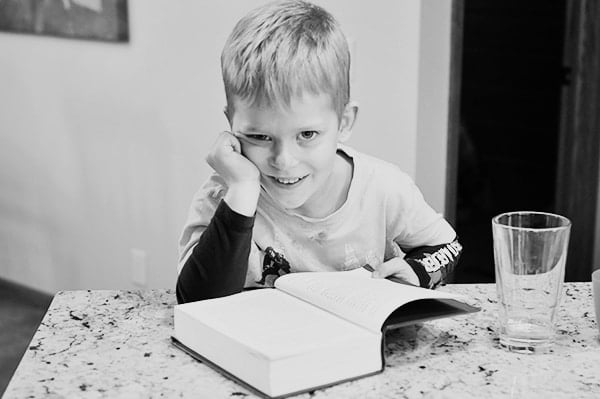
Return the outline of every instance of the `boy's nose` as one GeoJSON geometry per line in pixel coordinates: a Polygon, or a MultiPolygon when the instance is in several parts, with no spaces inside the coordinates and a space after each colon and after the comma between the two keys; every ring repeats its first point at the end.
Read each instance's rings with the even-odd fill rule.
{"type": "Polygon", "coordinates": [[[288,148],[288,146],[282,145],[277,145],[273,150],[270,161],[270,165],[278,170],[284,171],[296,165],[297,160],[293,153],[292,149],[288,148]]]}

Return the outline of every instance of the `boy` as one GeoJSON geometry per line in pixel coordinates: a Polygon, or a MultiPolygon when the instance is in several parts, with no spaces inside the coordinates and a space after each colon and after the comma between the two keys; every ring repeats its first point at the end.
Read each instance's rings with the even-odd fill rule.
{"type": "Polygon", "coordinates": [[[446,274],[452,271],[460,255],[461,247],[451,226],[427,204],[410,178],[393,165],[360,153],[342,144],[349,138],[358,110],[358,105],[349,99],[349,76],[350,58],[346,40],[337,23],[328,12],[310,3],[295,0],[269,4],[252,11],[238,22],[223,49],[221,60],[227,104],[224,110],[232,131],[221,133],[206,159],[215,172],[195,196],[180,242],[180,262],[176,293],[179,303],[239,293],[243,288],[272,286],[274,279],[287,272],[351,270],[368,264],[374,268],[373,277],[384,278],[393,275],[413,284],[433,288],[444,281],[446,274]]]}

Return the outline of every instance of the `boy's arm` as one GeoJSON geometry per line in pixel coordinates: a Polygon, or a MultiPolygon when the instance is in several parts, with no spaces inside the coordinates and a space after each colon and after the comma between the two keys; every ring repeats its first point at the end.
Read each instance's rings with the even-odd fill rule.
{"type": "Polygon", "coordinates": [[[254,223],[254,217],[245,216],[234,211],[222,200],[219,204],[214,215],[184,264],[178,276],[176,287],[176,294],[178,303],[182,303],[224,296],[240,292],[244,286],[252,241],[252,231],[254,223]]]}
{"type": "Polygon", "coordinates": [[[447,282],[447,276],[453,272],[457,264],[462,251],[462,247],[456,238],[450,243],[438,245],[422,246],[409,250],[404,258],[398,257],[392,258],[381,264],[373,273],[373,277],[378,278],[385,278],[392,276],[400,279],[410,284],[417,285],[426,288],[435,288],[439,285],[447,282]]]}
{"type": "Polygon", "coordinates": [[[397,177],[398,184],[391,186],[392,194],[391,198],[388,202],[388,216],[389,236],[394,237],[393,241],[397,244],[405,255],[393,260],[385,262],[380,270],[381,274],[393,275],[406,276],[411,280],[422,287],[433,288],[444,283],[454,270],[458,262],[462,249],[457,239],[457,234],[449,223],[427,203],[419,189],[407,175],[403,174],[397,177]]]}
{"type": "Polygon", "coordinates": [[[260,188],[258,168],[242,154],[242,144],[231,132],[222,132],[218,137],[206,160],[215,171],[222,184],[227,190],[205,229],[201,233],[197,244],[190,250],[188,246],[193,242],[193,235],[199,233],[195,226],[188,226],[184,231],[183,266],[179,274],[176,288],[177,298],[179,303],[223,296],[240,292],[244,286],[252,240],[252,231],[260,188]]]}

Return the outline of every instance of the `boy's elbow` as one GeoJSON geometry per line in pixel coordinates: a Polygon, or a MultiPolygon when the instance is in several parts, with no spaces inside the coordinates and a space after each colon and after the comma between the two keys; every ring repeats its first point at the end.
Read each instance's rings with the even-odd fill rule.
{"type": "Polygon", "coordinates": [[[182,278],[181,272],[177,279],[176,288],[176,294],[177,304],[181,304],[203,299],[198,295],[196,290],[191,289],[182,278]]]}
{"type": "Polygon", "coordinates": [[[182,269],[177,279],[176,288],[176,295],[177,303],[180,304],[208,299],[217,298],[241,292],[243,289],[243,282],[220,281],[216,281],[209,279],[195,268],[189,265],[185,265],[182,269]]]}
{"type": "Polygon", "coordinates": [[[210,298],[206,289],[206,278],[201,275],[195,268],[188,264],[185,264],[179,273],[176,284],[176,297],[178,304],[180,304],[197,301],[210,298]]]}
{"type": "Polygon", "coordinates": [[[178,279],[177,283],[176,284],[176,296],[177,304],[181,304],[189,302],[189,301],[186,300],[186,296],[183,290],[182,289],[178,279]]]}

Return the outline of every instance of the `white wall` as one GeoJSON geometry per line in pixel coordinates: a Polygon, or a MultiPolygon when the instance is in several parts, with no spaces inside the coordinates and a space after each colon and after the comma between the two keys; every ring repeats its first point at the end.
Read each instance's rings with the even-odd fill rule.
{"type": "Polygon", "coordinates": [[[421,0],[421,16],[419,54],[419,74],[417,136],[416,181],[432,207],[440,212],[444,212],[445,202],[447,153],[448,148],[447,141],[448,123],[451,35],[452,1],[426,0],[421,0]]]}
{"type": "MultiPolygon", "coordinates": [[[[133,288],[131,277],[132,248],[146,253],[147,274],[145,287],[173,287],[176,276],[176,244],[192,195],[210,171],[203,159],[218,132],[228,127],[222,113],[224,98],[219,68],[219,52],[232,26],[247,10],[264,1],[191,1],[129,0],[131,43],[117,44],[0,33],[0,276],[49,292],[65,289],[133,288]]],[[[424,115],[417,112],[423,102],[418,85],[428,83],[428,89],[446,99],[444,82],[438,89],[419,72],[419,37],[426,34],[421,25],[421,5],[418,0],[376,0],[368,2],[318,1],[336,15],[354,45],[353,95],[361,104],[359,119],[350,145],[396,163],[416,179],[440,211],[444,201],[434,189],[445,165],[442,159],[422,174],[417,160],[418,150],[417,129],[426,131],[424,115]]],[[[443,107],[438,106],[427,112],[427,119],[441,119],[431,139],[445,143],[445,124],[443,107]]],[[[435,15],[438,2],[429,2],[426,15],[435,15]]],[[[439,2],[443,19],[447,2],[439,2]]]]}

